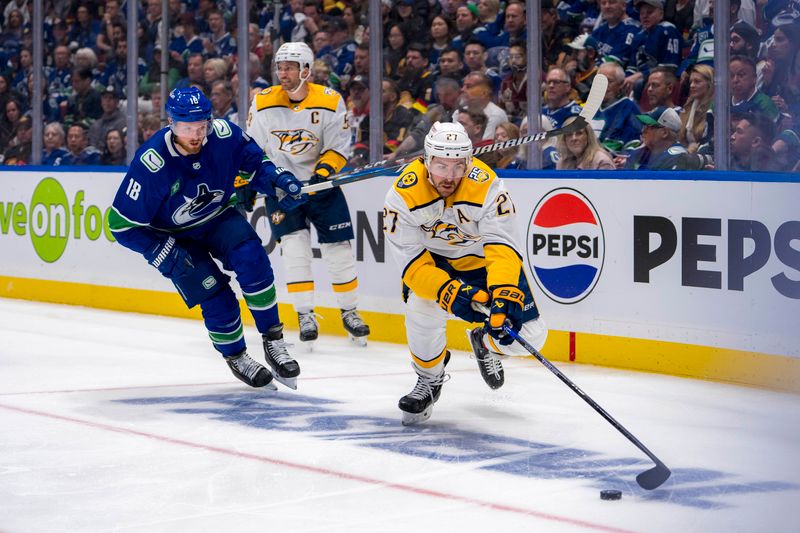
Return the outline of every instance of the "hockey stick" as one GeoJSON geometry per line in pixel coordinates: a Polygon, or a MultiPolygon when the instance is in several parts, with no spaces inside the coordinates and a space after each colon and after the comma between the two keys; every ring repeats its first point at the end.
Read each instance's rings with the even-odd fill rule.
{"type": "MultiPolygon", "coordinates": [[[[632,434],[590,397],[568,378],[536,349],[516,332],[506,324],[502,327],[505,332],[518,342],[540,362],[586,402],[655,463],[654,467],[638,474],[636,478],[638,485],[647,490],[652,490],[663,484],[671,475],[670,469],[661,461],[632,434]]],[[[488,310],[482,306],[482,310],[488,310]]]]}
{"type": "MultiPolygon", "coordinates": [[[[498,150],[513,148],[581,130],[592,120],[599,109],[605,96],[608,83],[607,78],[601,74],[597,74],[594,79],[585,104],[581,112],[573,122],[563,127],[548,131],[474,148],[472,155],[477,156],[498,150]]],[[[424,152],[418,152],[403,158],[392,161],[383,160],[368,164],[339,175],[334,176],[323,182],[305,186],[301,189],[302,193],[316,192],[383,175],[393,174],[401,168],[424,155],[424,152]]]]}

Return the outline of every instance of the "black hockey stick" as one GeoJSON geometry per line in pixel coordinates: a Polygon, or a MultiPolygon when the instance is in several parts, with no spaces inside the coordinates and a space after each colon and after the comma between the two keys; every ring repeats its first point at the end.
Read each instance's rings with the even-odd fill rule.
{"type": "Polygon", "coordinates": [[[504,331],[529,351],[532,355],[586,402],[655,463],[654,467],[638,474],[636,478],[638,485],[647,490],[652,490],[663,484],[671,475],[670,469],[661,461],[632,434],[590,397],[568,378],[556,367],[515,331],[507,325],[503,326],[504,331]]]}
{"type": "MultiPolygon", "coordinates": [[[[585,104],[581,112],[574,121],[563,127],[549,131],[512,139],[474,148],[472,155],[477,156],[493,151],[517,147],[531,143],[578,131],[586,126],[594,117],[601,105],[607,89],[608,81],[604,75],[598,73],[594,79],[585,104]]],[[[307,193],[316,192],[380,176],[393,174],[406,165],[423,156],[425,152],[420,152],[392,161],[382,160],[359,167],[342,174],[336,175],[323,182],[304,186],[300,192],[307,193]]]]}

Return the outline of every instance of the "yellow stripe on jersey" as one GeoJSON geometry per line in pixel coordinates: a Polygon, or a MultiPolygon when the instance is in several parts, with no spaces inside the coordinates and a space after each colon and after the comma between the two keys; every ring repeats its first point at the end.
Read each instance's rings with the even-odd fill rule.
{"type": "Polygon", "coordinates": [[[307,83],[309,90],[308,96],[303,101],[296,103],[290,101],[288,95],[281,86],[277,85],[263,90],[255,96],[256,106],[257,111],[273,107],[284,107],[294,111],[300,111],[306,109],[323,109],[335,112],[341,95],[332,89],[313,83],[307,83]]]}
{"type": "Polygon", "coordinates": [[[450,280],[450,276],[443,270],[437,267],[431,253],[427,250],[425,250],[409,263],[404,270],[402,275],[402,279],[406,286],[421,298],[436,301],[438,293],[441,287],[450,280]]]}
{"type": "Polygon", "coordinates": [[[408,164],[394,184],[394,189],[401,197],[410,211],[420,207],[427,206],[441,198],[439,194],[428,180],[428,173],[421,158],[408,164]]]}
{"type": "Polygon", "coordinates": [[[479,206],[483,206],[490,186],[497,177],[494,171],[477,158],[473,158],[473,163],[472,167],[461,181],[458,187],[454,193],[446,199],[446,206],[450,207],[459,203],[479,206]]]}
{"type": "Polygon", "coordinates": [[[511,285],[516,286],[519,282],[520,273],[522,266],[522,259],[514,248],[507,244],[495,243],[489,243],[484,245],[484,254],[486,258],[487,278],[487,287],[492,287],[496,285],[511,285]]]}

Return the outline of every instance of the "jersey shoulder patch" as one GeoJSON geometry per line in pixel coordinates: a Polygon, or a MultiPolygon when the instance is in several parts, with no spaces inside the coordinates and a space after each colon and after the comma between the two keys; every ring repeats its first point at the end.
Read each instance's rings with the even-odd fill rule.
{"type": "Polygon", "coordinates": [[[458,204],[468,204],[482,207],[489,189],[497,177],[495,172],[484,163],[477,158],[473,158],[473,166],[462,180],[454,194],[448,198],[448,205],[458,204]]]}
{"type": "Polygon", "coordinates": [[[312,83],[309,83],[309,93],[304,102],[306,108],[321,108],[336,112],[338,104],[341,99],[341,95],[333,89],[312,83]]]}
{"type": "Polygon", "coordinates": [[[257,111],[272,107],[289,107],[289,102],[288,97],[280,86],[265,88],[255,96],[255,106],[257,111]]]}
{"type": "Polygon", "coordinates": [[[404,168],[400,175],[395,181],[393,187],[395,191],[403,200],[409,211],[429,205],[441,198],[433,187],[429,183],[427,177],[427,170],[421,160],[417,160],[412,162],[404,168]]]}

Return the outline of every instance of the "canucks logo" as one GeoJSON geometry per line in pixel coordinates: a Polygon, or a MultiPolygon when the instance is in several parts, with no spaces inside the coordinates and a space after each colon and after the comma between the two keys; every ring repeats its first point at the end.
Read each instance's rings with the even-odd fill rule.
{"type": "Polygon", "coordinates": [[[599,279],[604,261],[604,237],[602,225],[598,214],[591,202],[582,193],[570,188],[559,188],[547,193],[535,207],[528,226],[526,248],[528,260],[536,283],[549,298],[563,304],[572,304],[580,301],[590,294],[599,279]]]}
{"type": "Polygon", "coordinates": [[[172,216],[173,222],[178,225],[184,225],[196,221],[213,213],[221,206],[221,200],[225,193],[221,190],[209,190],[208,185],[202,183],[198,185],[197,195],[193,198],[189,198],[184,195],[185,203],[176,209],[172,216]]]}
{"type": "Polygon", "coordinates": [[[446,241],[448,245],[462,247],[467,247],[479,241],[479,237],[473,236],[465,233],[455,224],[444,222],[440,220],[428,226],[423,225],[422,229],[429,233],[428,237],[432,239],[440,239],[446,241]]]}
{"type": "Polygon", "coordinates": [[[294,156],[301,155],[312,149],[318,144],[319,140],[317,136],[312,132],[304,129],[297,129],[293,130],[286,130],[272,131],[271,134],[278,138],[280,142],[279,150],[290,154],[294,156]]]}

